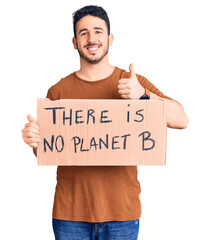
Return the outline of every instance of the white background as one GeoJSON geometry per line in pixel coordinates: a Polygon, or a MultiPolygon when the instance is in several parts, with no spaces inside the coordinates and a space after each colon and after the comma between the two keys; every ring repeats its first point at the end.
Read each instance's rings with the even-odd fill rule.
{"type": "Polygon", "coordinates": [[[72,24],[72,12],[85,5],[96,4],[104,7],[110,17],[111,31],[115,37],[114,43],[109,52],[111,64],[128,70],[129,63],[133,62],[136,72],[146,77],[165,94],[181,102],[189,118],[189,127],[184,130],[168,129],[167,154],[167,166],[152,167],[144,166],[138,167],[138,178],[141,184],[142,216],[140,222],[139,239],[143,240],[210,239],[209,227],[210,223],[210,193],[209,120],[209,89],[210,75],[209,71],[210,55],[210,35],[209,26],[210,20],[208,0],[181,0],[171,1],[167,0],[115,1],[57,1],[53,0],[17,1],[1,1],[0,8],[0,50],[1,110],[0,125],[1,141],[0,208],[1,230],[0,235],[1,239],[43,240],[54,239],[51,223],[53,201],[56,181],[56,167],[38,167],[31,149],[23,142],[21,130],[27,121],[26,117],[29,112],[36,118],[36,99],[46,96],[48,88],[70,73],[79,69],[79,59],[77,51],[73,49],[72,40],[73,35],[72,24]]]}

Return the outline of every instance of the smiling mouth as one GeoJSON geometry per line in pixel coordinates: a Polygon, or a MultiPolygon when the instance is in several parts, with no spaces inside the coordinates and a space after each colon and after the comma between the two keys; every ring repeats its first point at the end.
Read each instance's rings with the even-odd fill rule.
{"type": "Polygon", "coordinates": [[[100,45],[92,45],[94,46],[89,46],[85,48],[91,53],[95,53],[100,47],[100,45]]]}

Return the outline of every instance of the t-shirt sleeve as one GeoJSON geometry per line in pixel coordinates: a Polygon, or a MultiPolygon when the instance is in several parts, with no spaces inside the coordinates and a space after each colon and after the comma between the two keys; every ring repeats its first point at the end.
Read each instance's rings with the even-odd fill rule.
{"type": "Polygon", "coordinates": [[[47,98],[51,99],[49,100],[54,100],[51,90],[50,88],[47,93],[46,99],[47,98]]]}
{"type": "Polygon", "coordinates": [[[137,74],[137,79],[138,77],[139,82],[143,87],[147,89],[151,92],[159,96],[160,97],[173,100],[173,99],[163,94],[157,87],[152,84],[149,80],[142,76],[137,74]]]}

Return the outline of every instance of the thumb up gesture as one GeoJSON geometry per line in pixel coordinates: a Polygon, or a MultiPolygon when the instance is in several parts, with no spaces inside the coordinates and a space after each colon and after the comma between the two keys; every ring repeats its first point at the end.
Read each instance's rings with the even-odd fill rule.
{"type": "Polygon", "coordinates": [[[139,82],[135,73],[133,66],[133,64],[130,64],[129,67],[130,74],[130,78],[124,78],[119,80],[118,83],[118,91],[122,98],[127,99],[138,99],[143,95],[145,91],[144,89],[139,82]]]}
{"type": "Polygon", "coordinates": [[[29,145],[31,147],[36,149],[38,146],[39,141],[40,143],[40,135],[39,126],[37,124],[36,120],[30,115],[27,116],[28,120],[28,124],[27,122],[22,130],[22,137],[25,143],[29,145]]]}

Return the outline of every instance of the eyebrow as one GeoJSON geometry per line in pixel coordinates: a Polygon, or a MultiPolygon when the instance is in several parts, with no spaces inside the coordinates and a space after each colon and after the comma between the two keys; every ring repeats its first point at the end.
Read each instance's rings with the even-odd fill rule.
{"type": "MultiPolygon", "coordinates": [[[[79,32],[79,34],[84,31],[87,31],[89,29],[85,28],[83,30],[82,28],[79,32]]],[[[103,28],[98,27],[94,27],[94,29],[101,30],[104,32],[103,28]]]]}

